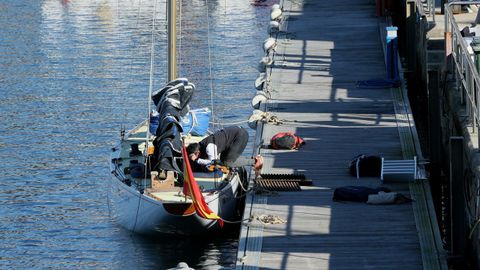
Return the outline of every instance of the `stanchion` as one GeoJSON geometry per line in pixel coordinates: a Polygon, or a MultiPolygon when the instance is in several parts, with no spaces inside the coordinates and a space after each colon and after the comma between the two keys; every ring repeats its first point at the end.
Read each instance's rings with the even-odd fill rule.
{"type": "Polygon", "coordinates": [[[398,28],[394,26],[385,27],[387,32],[386,39],[386,61],[387,75],[387,79],[395,81],[399,79],[398,70],[398,59],[397,57],[398,47],[397,32],[398,28]]]}

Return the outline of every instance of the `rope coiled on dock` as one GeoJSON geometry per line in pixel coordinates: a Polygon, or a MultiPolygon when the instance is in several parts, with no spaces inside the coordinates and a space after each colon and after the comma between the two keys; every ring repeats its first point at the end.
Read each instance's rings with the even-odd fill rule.
{"type": "Polygon", "coordinates": [[[282,224],[286,223],[286,221],[279,217],[275,215],[268,214],[264,214],[257,217],[257,221],[258,220],[263,224],[282,224]]]}

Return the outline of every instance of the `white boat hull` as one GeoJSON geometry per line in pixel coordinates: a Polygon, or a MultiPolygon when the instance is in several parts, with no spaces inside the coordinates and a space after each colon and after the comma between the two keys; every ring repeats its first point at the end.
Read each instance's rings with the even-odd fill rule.
{"type": "MultiPolygon", "coordinates": [[[[156,200],[144,194],[142,194],[135,188],[127,185],[119,180],[116,176],[112,175],[110,180],[109,195],[109,208],[111,217],[124,228],[133,232],[143,234],[176,234],[191,235],[202,234],[217,231],[221,228],[216,220],[210,220],[202,218],[195,213],[186,215],[175,215],[166,211],[164,204],[170,203],[156,200]]],[[[210,209],[225,220],[230,221],[238,219],[236,206],[239,202],[237,191],[239,178],[237,174],[237,177],[221,191],[211,195],[206,195],[205,199],[210,209]]]]}

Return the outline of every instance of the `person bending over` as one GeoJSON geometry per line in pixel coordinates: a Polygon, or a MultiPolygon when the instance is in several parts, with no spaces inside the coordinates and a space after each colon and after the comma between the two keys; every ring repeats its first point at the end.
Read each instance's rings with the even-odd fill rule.
{"type": "Polygon", "coordinates": [[[246,130],[237,126],[232,126],[220,130],[208,136],[198,143],[191,143],[186,148],[189,160],[191,161],[192,169],[195,171],[206,171],[207,166],[213,164],[215,160],[220,160],[221,163],[230,167],[237,167],[250,165],[255,166],[255,169],[260,169],[262,161],[260,156],[253,158],[244,158],[239,160],[239,158],[246,146],[248,141],[248,134],[246,130]]]}

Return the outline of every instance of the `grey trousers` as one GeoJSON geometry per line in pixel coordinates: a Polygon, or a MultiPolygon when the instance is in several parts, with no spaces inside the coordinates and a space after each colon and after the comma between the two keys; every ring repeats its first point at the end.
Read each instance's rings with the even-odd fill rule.
{"type": "Polygon", "coordinates": [[[238,158],[233,162],[227,162],[226,165],[230,167],[239,167],[248,166],[252,166],[255,164],[255,160],[254,157],[249,157],[241,156],[238,158]]]}

